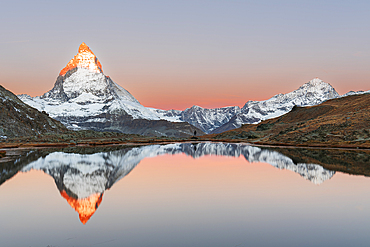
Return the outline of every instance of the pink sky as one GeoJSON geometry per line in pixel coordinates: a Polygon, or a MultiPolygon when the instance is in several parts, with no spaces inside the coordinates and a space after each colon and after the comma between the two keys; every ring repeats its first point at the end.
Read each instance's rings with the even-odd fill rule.
{"type": "Polygon", "coordinates": [[[368,1],[345,2],[317,1],[264,1],[256,3],[248,3],[241,1],[193,1],[175,2],[162,0],[155,4],[150,1],[125,2],[110,1],[103,5],[93,1],[88,4],[82,2],[66,1],[63,5],[52,2],[44,3],[21,1],[22,3],[9,2],[3,5],[4,13],[1,17],[0,27],[2,31],[0,42],[0,84],[17,94],[41,95],[52,88],[60,71],[77,52],[79,45],[85,41],[102,63],[104,73],[130,92],[145,106],[166,109],[183,109],[196,105],[208,108],[236,105],[242,106],[249,100],[265,100],[276,94],[290,92],[312,79],[317,77],[329,83],[341,94],[354,90],[369,90],[370,66],[370,17],[366,11],[370,6],[368,1]]]}

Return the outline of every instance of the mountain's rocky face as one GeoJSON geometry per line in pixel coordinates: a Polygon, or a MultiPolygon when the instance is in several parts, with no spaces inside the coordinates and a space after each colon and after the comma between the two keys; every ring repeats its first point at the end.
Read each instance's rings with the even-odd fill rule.
{"type": "MultiPolygon", "coordinates": [[[[158,114],[143,106],[126,90],[114,82],[107,76],[103,74],[102,66],[94,54],[84,42],[79,47],[78,54],[61,71],[53,88],[48,92],[41,96],[35,97],[31,97],[27,95],[19,95],[19,98],[24,102],[41,111],[45,111],[53,118],[61,122],[71,130],[90,129],[100,131],[109,131],[160,136],[183,137],[192,135],[197,128],[183,122],[172,123],[162,119],[158,114]]],[[[200,134],[203,132],[198,130],[200,134]]]]}
{"type": "Polygon", "coordinates": [[[43,113],[31,107],[20,100],[12,93],[0,85],[0,138],[5,139],[14,137],[35,136],[42,134],[50,133],[55,134],[66,132],[67,130],[61,123],[49,117],[45,112],[43,113]]]}

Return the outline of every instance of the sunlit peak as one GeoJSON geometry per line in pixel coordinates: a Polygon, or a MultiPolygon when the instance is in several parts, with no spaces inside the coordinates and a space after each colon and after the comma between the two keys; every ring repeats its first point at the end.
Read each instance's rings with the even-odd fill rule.
{"type": "Polygon", "coordinates": [[[93,53],[89,47],[83,42],[79,47],[78,52],[78,53],[85,52],[89,52],[89,53],[93,54],[93,53]]]}
{"type": "Polygon", "coordinates": [[[76,68],[84,68],[88,69],[93,72],[98,73],[103,73],[101,64],[95,55],[87,45],[83,42],[79,47],[77,55],[75,55],[73,59],[72,58],[66,66],[66,67],[61,70],[60,75],[63,76],[70,70],[76,68]]]}

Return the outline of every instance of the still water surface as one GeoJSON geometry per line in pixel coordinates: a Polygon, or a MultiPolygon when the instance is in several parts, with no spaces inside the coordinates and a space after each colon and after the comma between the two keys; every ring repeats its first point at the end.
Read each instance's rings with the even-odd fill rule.
{"type": "MultiPolygon", "coordinates": [[[[0,246],[234,246],[370,246],[370,178],[362,175],[352,175],[335,170],[342,170],[345,162],[350,171],[367,169],[355,166],[368,160],[368,153],[341,153],[334,157],[344,157],[343,160],[332,159],[339,164],[340,169],[335,164],[321,165],[334,169],[330,170],[317,164],[297,162],[297,155],[290,157],[274,150],[238,144],[208,143],[158,145],[130,148],[113,148],[92,149],[88,148],[32,151],[22,156],[11,166],[3,166],[0,179],[0,246]],[[361,158],[353,161],[344,158],[353,155],[361,158]]],[[[303,157],[300,152],[302,160],[322,162],[316,156],[323,153],[316,153],[303,157]]],[[[324,153],[327,158],[332,154],[324,153]]]]}

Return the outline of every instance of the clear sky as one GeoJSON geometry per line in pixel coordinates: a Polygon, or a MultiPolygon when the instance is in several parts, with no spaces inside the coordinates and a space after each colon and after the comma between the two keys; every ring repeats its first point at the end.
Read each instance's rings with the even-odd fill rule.
{"type": "Polygon", "coordinates": [[[370,90],[370,1],[311,0],[307,1],[292,0],[286,1],[199,0],[133,1],[15,1],[2,2],[0,18],[0,84],[17,94],[26,93],[33,96],[40,95],[51,89],[60,71],[77,52],[79,46],[83,41],[90,47],[102,64],[104,73],[130,92],[145,106],[167,109],[184,109],[195,104],[206,108],[234,105],[242,106],[249,100],[265,100],[276,94],[289,92],[316,77],[328,82],[341,94],[351,90],[370,90]]]}

